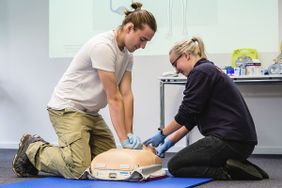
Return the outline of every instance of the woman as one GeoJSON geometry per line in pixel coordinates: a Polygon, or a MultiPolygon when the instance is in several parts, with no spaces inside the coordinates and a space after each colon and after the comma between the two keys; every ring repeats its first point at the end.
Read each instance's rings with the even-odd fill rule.
{"type": "Polygon", "coordinates": [[[254,123],[250,113],[246,104],[238,89],[231,79],[209,60],[207,60],[203,40],[198,37],[194,37],[190,40],[184,41],[177,44],[170,50],[169,54],[171,63],[176,69],[180,73],[187,77],[187,82],[185,87],[183,100],[175,117],[172,121],[155,135],[144,142],[145,145],[151,144],[156,147],[157,153],[160,157],[164,157],[164,153],[191,130],[196,126],[204,137],[195,143],[184,148],[173,156],[168,163],[168,169],[171,174],[178,177],[210,177],[221,180],[234,179],[260,179],[268,177],[266,173],[246,160],[253,151],[257,141],[257,137],[254,123]]]}
{"type": "Polygon", "coordinates": [[[95,36],[88,41],[79,51],[76,55],[65,73],[57,85],[48,104],[49,115],[54,128],[59,140],[59,146],[54,146],[46,142],[38,136],[24,135],[21,140],[19,148],[13,162],[13,170],[17,176],[30,176],[37,175],[39,171],[47,172],[61,177],[78,179],[85,169],[90,166],[91,160],[100,153],[116,147],[114,139],[110,130],[99,113],[99,110],[108,105],[112,123],[123,148],[139,149],[143,146],[139,137],[133,133],[133,95],[131,87],[131,73],[133,61],[132,52],[140,48],[144,49],[148,41],[150,41],[157,29],[155,18],[150,12],[141,9],[142,3],[135,2],[131,5],[134,10],[130,11],[125,11],[125,17],[121,26],[116,29],[95,36]]]}

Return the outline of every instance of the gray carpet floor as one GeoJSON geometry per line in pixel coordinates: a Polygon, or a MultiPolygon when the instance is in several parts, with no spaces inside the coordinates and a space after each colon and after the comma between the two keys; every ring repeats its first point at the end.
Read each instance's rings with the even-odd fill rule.
{"type": "MultiPolygon", "coordinates": [[[[247,188],[282,188],[282,155],[253,155],[250,157],[250,161],[256,164],[269,173],[270,179],[258,181],[213,181],[199,186],[197,187],[204,188],[247,188]]],[[[10,149],[0,149],[0,184],[6,184],[8,183],[24,181],[33,178],[19,178],[14,175],[11,168],[12,159],[16,152],[16,150],[10,149]]],[[[166,157],[163,161],[163,166],[166,167],[166,164],[170,157],[173,156],[173,153],[168,153],[166,157]]],[[[39,178],[48,174],[40,174],[39,178]]]]}

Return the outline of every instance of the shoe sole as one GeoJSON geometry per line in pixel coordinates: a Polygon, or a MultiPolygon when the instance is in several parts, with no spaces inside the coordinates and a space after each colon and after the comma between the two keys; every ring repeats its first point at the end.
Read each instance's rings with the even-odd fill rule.
{"type": "Polygon", "coordinates": [[[264,179],[269,179],[269,175],[262,169],[256,165],[247,160],[246,159],[246,163],[247,163],[253,166],[259,171],[263,178],[264,179]]]}
{"type": "Polygon", "coordinates": [[[12,168],[13,172],[17,175],[16,176],[20,177],[24,177],[26,176],[25,174],[21,174],[16,171],[14,166],[16,162],[19,158],[19,154],[22,153],[22,152],[24,148],[24,143],[28,140],[31,135],[27,134],[24,134],[20,140],[19,147],[19,148],[15,156],[14,157],[12,164],[12,168]]]}
{"type": "MultiPolygon", "coordinates": [[[[263,178],[260,172],[253,166],[247,163],[245,163],[235,160],[229,160],[225,163],[227,164],[227,168],[232,171],[236,173],[234,174],[239,174],[239,178],[238,179],[243,179],[245,178],[251,180],[262,180],[263,178]],[[242,175],[242,172],[245,173],[245,176],[242,175]]],[[[231,176],[232,178],[236,179],[236,178],[232,177],[232,173],[231,176]]]]}

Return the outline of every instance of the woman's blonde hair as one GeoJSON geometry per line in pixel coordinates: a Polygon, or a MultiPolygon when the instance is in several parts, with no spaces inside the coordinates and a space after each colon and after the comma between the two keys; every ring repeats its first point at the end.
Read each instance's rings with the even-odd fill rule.
{"type": "Polygon", "coordinates": [[[170,54],[173,52],[178,56],[184,53],[190,53],[193,55],[197,56],[197,54],[200,58],[204,58],[207,59],[207,56],[206,56],[204,44],[201,38],[197,36],[195,36],[188,40],[182,41],[178,43],[173,46],[169,53],[170,54]]]}
{"type": "Polygon", "coordinates": [[[133,2],[131,5],[131,6],[134,10],[131,11],[127,9],[124,11],[125,17],[122,23],[121,27],[125,26],[128,23],[133,23],[135,29],[143,29],[144,25],[148,24],[147,25],[155,32],[157,31],[157,26],[156,21],[152,13],[146,10],[142,10],[141,7],[142,7],[142,3],[137,2],[133,2]]]}

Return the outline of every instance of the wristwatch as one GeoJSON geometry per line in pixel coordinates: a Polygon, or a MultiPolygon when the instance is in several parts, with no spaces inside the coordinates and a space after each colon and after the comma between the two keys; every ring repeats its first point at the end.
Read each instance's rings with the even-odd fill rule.
{"type": "Polygon", "coordinates": [[[158,130],[159,130],[161,135],[164,136],[165,136],[163,133],[163,129],[162,128],[158,128],[158,130]]]}

